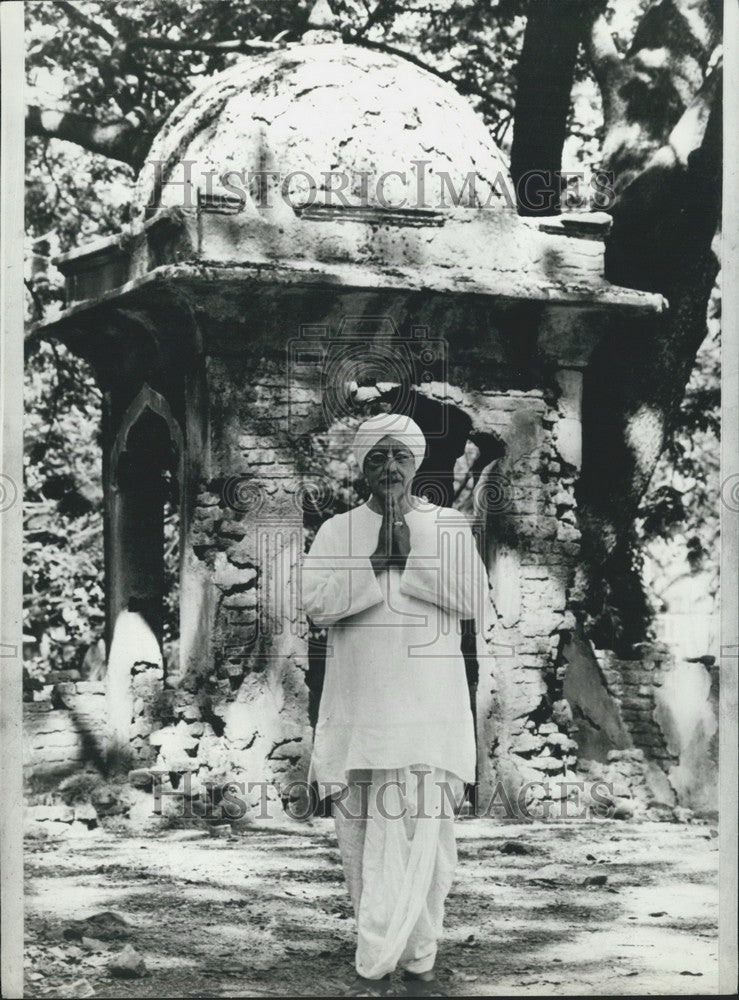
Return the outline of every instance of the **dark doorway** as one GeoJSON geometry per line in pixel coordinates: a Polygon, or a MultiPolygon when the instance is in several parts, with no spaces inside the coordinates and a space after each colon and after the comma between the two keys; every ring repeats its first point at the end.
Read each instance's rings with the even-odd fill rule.
{"type": "Polygon", "coordinates": [[[166,419],[146,407],[127,433],[124,448],[119,454],[111,491],[111,622],[121,610],[137,611],[145,618],[162,648],[165,670],[176,668],[179,627],[180,522],[179,454],[166,419]]]}

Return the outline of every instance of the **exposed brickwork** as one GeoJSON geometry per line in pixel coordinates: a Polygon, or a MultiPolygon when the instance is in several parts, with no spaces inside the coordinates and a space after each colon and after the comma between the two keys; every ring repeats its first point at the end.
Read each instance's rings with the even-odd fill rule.
{"type": "Polygon", "coordinates": [[[561,632],[572,627],[573,619],[567,608],[567,595],[580,545],[575,518],[574,484],[577,471],[562,458],[556,445],[563,414],[556,392],[509,390],[500,393],[486,392],[483,400],[476,400],[475,422],[496,429],[507,446],[507,454],[483,477],[478,505],[484,518],[496,622],[488,641],[489,658],[486,669],[481,666],[481,682],[478,694],[478,725],[482,732],[480,779],[484,786],[502,778],[514,795],[522,781],[565,774],[575,765],[575,745],[569,737],[565,714],[555,714],[560,723],[553,721],[553,707],[561,698],[561,679],[556,666],[561,632]]]}
{"type": "Polygon", "coordinates": [[[656,761],[666,770],[678,759],[668,750],[662,730],[655,717],[656,691],[662,684],[664,671],[671,665],[671,655],[666,647],[656,645],[643,647],[641,660],[620,660],[607,650],[599,653],[599,660],[605,681],[619,707],[622,718],[635,746],[643,750],[650,759],[656,761]]]}
{"type": "Polygon", "coordinates": [[[23,704],[23,758],[24,778],[28,784],[34,777],[66,774],[88,760],[104,756],[107,736],[107,717],[105,701],[105,687],[102,682],[82,681],[68,681],[46,686],[42,691],[36,691],[34,701],[23,704]]]}
{"type": "Polygon", "coordinates": [[[160,665],[137,661],[133,666],[131,682],[132,686],[133,698],[130,738],[130,748],[132,752],[133,763],[142,766],[152,763],[154,756],[149,738],[156,725],[156,716],[163,688],[163,671],[160,665]]]}
{"type": "MultiPolygon", "coordinates": [[[[282,791],[294,777],[306,777],[312,734],[308,722],[307,627],[297,611],[296,568],[304,547],[303,500],[310,483],[293,437],[287,433],[298,420],[317,421],[320,416],[319,396],[298,387],[288,392],[284,371],[276,362],[263,359],[259,367],[210,359],[209,376],[213,409],[211,413],[210,464],[199,484],[193,512],[190,542],[202,568],[212,617],[202,624],[209,643],[195,669],[171,690],[171,707],[175,720],[153,734],[156,767],[173,775],[188,771],[188,779],[177,787],[198,796],[205,784],[230,779],[269,783],[269,800],[280,803],[282,791]]],[[[262,792],[257,788],[252,797],[257,805],[262,792]]]]}

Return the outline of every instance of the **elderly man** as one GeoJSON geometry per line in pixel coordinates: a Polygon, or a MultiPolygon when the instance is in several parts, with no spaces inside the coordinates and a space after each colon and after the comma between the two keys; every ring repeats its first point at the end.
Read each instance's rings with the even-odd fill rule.
{"type": "Polygon", "coordinates": [[[329,626],[325,680],[310,771],[322,795],[334,795],[333,810],[342,862],[357,921],[356,979],[349,996],[384,996],[390,989],[390,973],[397,967],[404,969],[407,995],[445,996],[433,972],[445,901],[452,882],[456,856],[453,820],[466,782],[474,782],[476,757],[473,723],[460,640],[459,621],[479,617],[488,583],[468,522],[460,513],[411,496],[412,479],[424,456],[426,441],[413,419],[397,414],[378,414],[358,427],[353,451],[372,492],[369,501],[322,524],[302,568],[303,607],[316,625],[329,626]]]}

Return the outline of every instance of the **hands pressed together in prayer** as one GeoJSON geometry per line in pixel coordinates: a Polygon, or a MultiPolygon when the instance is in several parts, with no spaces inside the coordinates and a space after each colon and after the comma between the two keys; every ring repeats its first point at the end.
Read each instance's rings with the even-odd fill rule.
{"type": "Polygon", "coordinates": [[[371,555],[371,560],[375,573],[392,568],[403,569],[410,551],[410,530],[401,507],[400,501],[389,491],[385,498],[383,516],[378,538],[378,542],[375,552],[371,555]]]}

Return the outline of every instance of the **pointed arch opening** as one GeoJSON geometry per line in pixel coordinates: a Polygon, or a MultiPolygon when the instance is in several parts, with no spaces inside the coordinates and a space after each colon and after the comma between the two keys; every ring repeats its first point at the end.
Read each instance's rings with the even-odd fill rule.
{"type": "Polygon", "coordinates": [[[182,486],[183,443],[180,429],[163,397],[145,386],[129,408],[120,428],[111,457],[110,543],[111,547],[110,626],[114,625],[120,611],[139,612],[159,642],[166,674],[178,671],[179,666],[178,643],[180,631],[181,522],[180,507],[182,486]]]}

